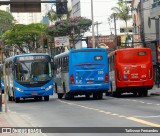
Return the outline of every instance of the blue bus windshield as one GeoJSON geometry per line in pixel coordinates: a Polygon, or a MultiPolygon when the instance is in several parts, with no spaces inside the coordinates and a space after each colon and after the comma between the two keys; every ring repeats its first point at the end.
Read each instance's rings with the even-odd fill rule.
{"type": "Polygon", "coordinates": [[[16,81],[25,82],[43,81],[51,80],[52,76],[51,64],[50,62],[46,62],[42,61],[41,62],[27,61],[20,61],[22,62],[17,62],[15,65],[15,77],[16,81]]]}
{"type": "Polygon", "coordinates": [[[103,64],[104,62],[105,60],[106,62],[106,58],[103,57],[105,56],[103,55],[107,53],[105,52],[103,52],[104,54],[101,52],[95,51],[97,52],[73,52],[72,54],[71,61],[73,65],[90,64],[96,64],[94,65],[99,64],[103,64]]]}

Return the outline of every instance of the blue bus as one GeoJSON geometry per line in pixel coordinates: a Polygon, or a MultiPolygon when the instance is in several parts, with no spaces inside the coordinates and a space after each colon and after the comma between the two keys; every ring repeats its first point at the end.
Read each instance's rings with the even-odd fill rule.
{"type": "Polygon", "coordinates": [[[54,64],[55,68],[54,75],[55,87],[55,91],[57,94],[59,99],[63,98],[64,95],[65,99],[72,99],[75,97],[73,96],[81,95],[85,95],[88,99],[92,94],[94,99],[102,99],[103,97],[103,93],[106,93],[109,89],[109,72],[108,59],[107,57],[108,53],[106,49],[100,48],[83,48],[79,49],[76,49],[65,52],[55,56],[54,59],[54,64]]]}
{"type": "Polygon", "coordinates": [[[3,64],[0,64],[0,88],[2,92],[3,94],[4,92],[4,87],[3,74],[3,64]]]}
{"type": "Polygon", "coordinates": [[[45,101],[49,101],[49,96],[54,94],[53,93],[53,83],[54,85],[53,79],[53,75],[52,64],[53,60],[49,54],[41,53],[31,53],[27,54],[23,54],[10,57],[5,59],[6,75],[6,86],[8,94],[8,100],[10,101],[14,100],[16,103],[20,102],[20,98],[33,98],[36,100],[44,98],[45,101]]]}

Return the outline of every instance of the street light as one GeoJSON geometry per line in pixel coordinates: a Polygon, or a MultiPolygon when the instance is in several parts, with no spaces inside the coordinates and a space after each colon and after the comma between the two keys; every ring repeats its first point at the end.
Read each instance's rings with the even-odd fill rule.
{"type": "Polygon", "coordinates": [[[94,22],[93,9],[93,0],[91,0],[91,10],[92,24],[92,43],[94,49],[95,47],[95,40],[94,27],[94,22]]]}

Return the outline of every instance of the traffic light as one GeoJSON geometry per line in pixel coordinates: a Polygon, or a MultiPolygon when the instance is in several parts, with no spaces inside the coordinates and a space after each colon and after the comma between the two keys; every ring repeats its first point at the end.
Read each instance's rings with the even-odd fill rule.
{"type": "Polygon", "coordinates": [[[117,46],[121,46],[121,36],[117,36],[117,46]]]}
{"type": "Polygon", "coordinates": [[[67,2],[57,2],[56,5],[56,13],[59,14],[67,14],[68,10],[67,6],[67,2]]]}
{"type": "Polygon", "coordinates": [[[48,38],[46,37],[44,38],[43,39],[43,48],[48,48],[48,38]]]}

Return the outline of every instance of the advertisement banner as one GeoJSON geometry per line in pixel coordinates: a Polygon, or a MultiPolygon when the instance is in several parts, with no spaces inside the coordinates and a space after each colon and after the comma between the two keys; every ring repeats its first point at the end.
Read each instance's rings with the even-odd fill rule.
{"type": "MultiPolygon", "coordinates": [[[[114,35],[110,35],[108,36],[101,36],[97,37],[99,38],[95,37],[95,47],[100,47],[107,48],[111,49],[114,48],[114,35]]],[[[92,36],[88,37],[88,48],[92,48],[93,47],[92,42],[92,37],[90,37],[92,36]]]]}

